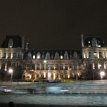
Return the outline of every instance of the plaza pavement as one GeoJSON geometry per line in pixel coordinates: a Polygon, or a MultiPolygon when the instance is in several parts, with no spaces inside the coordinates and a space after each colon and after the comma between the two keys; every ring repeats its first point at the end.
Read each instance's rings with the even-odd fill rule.
{"type": "Polygon", "coordinates": [[[45,88],[48,86],[62,86],[70,90],[70,93],[68,94],[52,95],[48,94],[28,94],[18,95],[10,94],[0,95],[0,103],[7,103],[11,101],[15,103],[16,104],[34,104],[51,105],[68,105],[74,106],[72,105],[83,106],[107,106],[107,80],[97,80],[95,81],[80,81],[76,82],[62,83],[36,83],[17,85],[12,85],[12,86],[8,84],[10,86],[14,89],[19,89],[36,88],[40,88],[40,90],[45,91],[45,88]]]}
{"type": "Polygon", "coordinates": [[[42,92],[45,93],[45,91],[46,87],[51,86],[60,86],[64,87],[64,88],[69,90],[69,93],[74,94],[72,93],[76,94],[75,93],[79,94],[86,93],[86,94],[91,93],[89,94],[93,93],[91,94],[96,93],[94,94],[99,93],[106,94],[107,92],[107,80],[97,80],[91,81],[92,80],[88,81],[79,81],[75,82],[61,83],[55,83],[39,82],[35,83],[37,82],[28,82],[20,83],[20,84],[15,82],[11,83],[9,82],[5,83],[4,81],[4,83],[0,83],[0,85],[6,85],[12,88],[13,89],[37,89],[42,92]]]}

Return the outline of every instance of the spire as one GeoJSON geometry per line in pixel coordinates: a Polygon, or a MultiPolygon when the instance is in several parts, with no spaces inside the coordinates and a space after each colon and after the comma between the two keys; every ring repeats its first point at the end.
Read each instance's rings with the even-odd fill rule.
{"type": "Polygon", "coordinates": [[[83,48],[84,46],[84,41],[83,36],[85,35],[81,34],[81,44],[83,48]]]}
{"type": "Polygon", "coordinates": [[[22,49],[24,49],[25,43],[25,39],[23,35],[22,40],[22,49]]]}

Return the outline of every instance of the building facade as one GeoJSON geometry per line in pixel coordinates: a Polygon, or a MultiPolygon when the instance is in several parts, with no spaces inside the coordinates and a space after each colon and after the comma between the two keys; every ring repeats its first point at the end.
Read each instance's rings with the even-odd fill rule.
{"type": "Polygon", "coordinates": [[[83,35],[81,40],[83,41],[82,44],[82,53],[83,65],[85,68],[86,75],[87,79],[100,79],[102,74],[103,74],[104,78],[107,78],[107,47],[105,47],[104,42],[101,38],[97,37],[90,36],[86,38],[83,38],[83,35]]]}
{"type": "Polygon", "coordinates": [[[72,78],[78,79],[80,78],[83,70],[82,69],[82,63],[81,56],[81,52],[77,50],[74,51],[70,50],[41,50],[43,51],[39,50],[35,50],[32,52],[28,51],[27,55],[25,59],[28,60],[28,63],[26,67],[25,68],[25,78],[29,79],[32,78],[34,80],[53,80],[70,79],[74,79],[72,78]]]}
{"type": "Polygon", "coordinates": [[[14,69],[13,70],[14,79],[22,79],[26,80],[35,81],[50,80],[48,81],[55,80],[63,80],[67,79],[72,80],[72,79],[76,80],[81,79],[100,79],[101,73],[103,73],[103,77],[106,78],[107,60],[107,47],[104,46],[104,41],[97,37],[92,36],[86,37],[81,36],[81,43],[82,49],[80,50],[41,50],[33,49],[29,48],[30,43],[26,42],[25,42],[24,38],[17,35],[13,35],[15,36],[6,36],[6,38],[2,44],[0,50],[0,66],[1,78],[4,72],[5,75],[8,74],[9,67],[10,68],[14,69]]]}
{"type": "Polygon", "coordinates": [[[17,35],[13,36],[9,35],[10,36],[6,36],[6,38],[3,42],[0,49],[0,78],[3,80],[9,80],[9,78],[11,74],[8,73],[10,72],[8,72],[10,68],[14,69],[14,73],[14,77],[19,78],[16,76],[15,75],[17,75],[18,70],[17,67],[18,69],[23,61],[24,49],[23,37],[22,39],[21,37],[17,35]]]}

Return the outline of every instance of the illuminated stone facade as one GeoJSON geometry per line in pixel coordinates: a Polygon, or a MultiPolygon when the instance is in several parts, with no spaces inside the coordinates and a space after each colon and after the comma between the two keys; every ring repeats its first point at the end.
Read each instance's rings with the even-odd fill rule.
{"type": "Polygon", "coordinates": [[[82,73],[83,69],[82,67],[81,52],[79,51],[63,50],[46,50],[38,51],[34,50],[31,54],[31,52],[28,52],[28,58],[27,56],[28,63],[26,67],[25,74],[25,78],[31,78],[35,80],[53,80],[70,79],[77,79],[81,78],[82,73]],[[33,73],[30,75],[28,74],[33,73]],[[27,73],[28,72],[30,73],[27,73]],[[32,75],[34,76],[31,76],[32,75]]]}
{"type": "Polygon", "coordinates": [[[9,67],[14,69],[14,74],[19,75],[16,73],[20,73],[21,75],[20,77],[16,77],[26,80],[38,81],[47,80],[63,80],[67,79],[72,80],[72,79],[76,80],[81,79],[100,79],[100,73],[102,70],[105,74],[104,76],[106,79],[107,65],[107,47],[104,47],[104,41],[97,37],[91,37],[93,36],[85,37],[81,36],[81,41],[82,49],[80,50],[41,50],[33,49],[29,48],[30,44],[29,43],[25,43],[24,38],[20,38],[22,37],[15,35],[17,36],[7,36],[0,49],[0,70],[6,72],[8,72],[9,67]]]}
{"type": "Polygon", "coordinates": [[[104,74],[104,78],[107,78],[107,47],[105,47],[104,42],[101,38],[97,37],[90,36],[86,38],[85,37],[84,39],[82,35],[82,53],[83,65],[85,67],[85,71],[87,75],[87,77],[86,75],[87,79],[100,79],[100,75],[101,77],[100,73],[103,71],[105,75],[104,74]]]}
{"type": "Polygon", "coordinates": [[[20,66],[23,61],[24,49],[23,39],[19,36],[17,35],[13,36],[6,36],[6,38],[3,42],[0,49],[0,78],[2,78],[4,80],[9,80],[8,78],[10,74],[9,74],[8,70],[9,72],[9,68],[15,69],[14,70],[14,74],[15,76],[16,72],[18,72],[17,68],[20,66]]]}

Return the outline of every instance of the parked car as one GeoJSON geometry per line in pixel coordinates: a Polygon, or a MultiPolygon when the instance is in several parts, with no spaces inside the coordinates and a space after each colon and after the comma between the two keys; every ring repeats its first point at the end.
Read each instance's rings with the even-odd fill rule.
{"type": "Polygon", "coordinates": [[[69,90],[62,88],[64,87],[56,86],[51,86],[46,88],[46,93],[50,94],[48,93],[55,94],[61,94],[62,92],[62,94],[70,92],[69,91],[69,90]]]}

